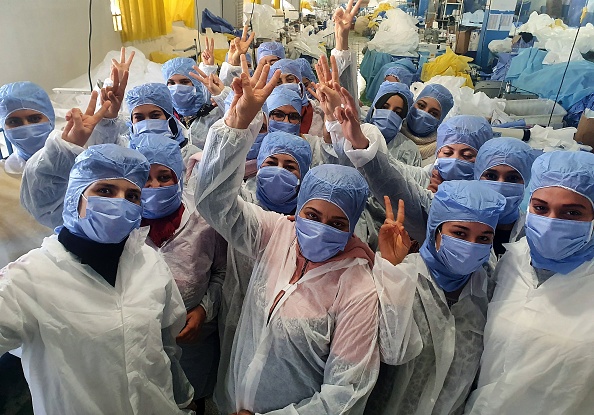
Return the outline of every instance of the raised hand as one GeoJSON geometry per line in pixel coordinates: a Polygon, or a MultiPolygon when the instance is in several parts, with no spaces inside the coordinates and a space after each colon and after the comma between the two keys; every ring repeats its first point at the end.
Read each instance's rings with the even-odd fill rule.
{"type": "Polygon", "coordinates": [[[62,133],[62,138],[64,140],[82,147],[86,144],[94,129],[98,122],[102,120],[112,104],[109,100],[103,102],[101,107],[96,114],[95,111],[98,95],[97,91],[92,91],[91,98],[87,109],[84,114],[80,109],[74,108],[66,113],[66,119],[67,123],[62,133]]]}
{"type": "Polygon", "coordinates": [[[211,95],[215,96],[220,94],[224,88],[224,85],[216,73],[208,75],[201,70],[200,70],[198,66],[194,65],[193,68],[196,73],[192,72],[189,73],[189,76],[197,80],[203,84],[207,89],[211,95]]]}
{"type": "MultiPolygon", "coordinates": [[[[262,68],[258,79],[250,79],[249,73],[247,73],[243,70],[240,77],[233,80],[231,87],[234,92],[234,98],[225,119],[225,123],[230,127],[238,129],[246,129],[250,124],[261,109],[264,103],[275,87],[280,79],[281,71],[277,70],[274,75],[268,83],[266,82],[270,68],[268,64],[262,68]],[[254,85],[252,87],[252,81],[256,81],[254,85]]],[[[245,55],[241,55],[241,60],[246,60],[245,55]]],[[[247,68],[247,62],[241,66],[247,68]]]]}
{"type": "Polygon", "coordinates": [[[333,15],[332,19],[335,24],[336,50],[348,50],[348,36],[351,24],[354,18],[358,13],[362,0],[357,0],[356,4],[353,5],[354,0],[349,0],[349,1],[345,10],[341,7],[337,8],[333,15]]]}
{"type": "Polygon", "coordinates": [[[382,257],[394,265],[400,264],[408,254],[411,247],[412,243],[408,234],[404,227],[405,213],[404,201],[399,199],[397,217],[395,221],[391,202],[388,196],[384,196],[384,200],[386,209],[386,220],[380,229],[378,241],[379,247],[382,257]]]}
{"type": "Polygon", "coordinates": [[[111,78],[113,82],[113,86],[103,87],[100,92],[100,101],[103,105],[107,100],[111,103],[103,118],[117,118],[122,103],[124,99],[129,73],[127,70],[123,72],[123,76],[120,78],[117,68],[112,67],[111,74],[111,78]]]}
{"type": "Polygon", "coordinates": [[[330,62],[332,66],[332,71],[330,70],[326,56],[322,55],[315,66],[319,81],[316,85],[316,89],[315,94],[310,91],[318,100],[322,109],[323,110],[327,121],[336,121],[334,110],[342,105],[342,99],[340,93],[340,86],[336,60],[334,56],[331,56],[330,62]]]}
{"type": "Polygon", "coordinates": [[[214,38],[210,38],[210,40],[207,36],[205,39],[205,49],[202,51],[201,56],[202,62],[206,65],[214,65],[214,38]]]}
{"type": "Polygon", "coordinates": [[[352,144],[354,149],[364,149],[368,147],[369,141],[362,132],[359,121],[357,108],[354,99],[345,88],[341,87],[339,91],[340,92],[342,104],[334,110],[334,116],[341,125],[344,137],[352,144]]]}
{"type": "Polygon", "coordinates": [[[135,55],[135,51],[132,51],[126,60],[126,51],[125,47],[121,47],[121,54],[119,63],[116,59],[112,59],[112,68],[116,68],[118,72],[119,79],[122,79],[125,71],[129,71],[132,62],[135,55]]]}
{"type": "Polygon", "coordinates": [[[236,66],[240,66],[240,56],[246,54],[256,34],[253,31],[249,36],[247,35],[248,29],[247,24],[243,29],[242,36],[232,40],[231,43],[227,60],[231,65],[236,66]]]}

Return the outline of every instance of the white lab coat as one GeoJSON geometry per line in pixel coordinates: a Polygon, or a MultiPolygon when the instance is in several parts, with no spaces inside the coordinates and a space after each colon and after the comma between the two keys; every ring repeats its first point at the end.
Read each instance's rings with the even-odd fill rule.
{"type": "Polygon", "coordinates": [[[593,414],[594,405],[594,301],[594,261],[586,262],[567,275],[555,274],[539,285],[530,260],[528,241],[524,238],[507,246],[507,251],[498,264],[495,275],[497,285],[489,307],[478,387],[472,394],[466,407],[466,414],[513,414],[530,415],[534,414],[577,415],[593,414]]]}
{"type": "Polygon", "coordinates": [[[144,244],[146,233],[136,229],[130,235],[120,259],[115,288],[108,283],[89,266],[81,264],[54,236],[45,238],[41,247],[26,254],[0,271],[0,354],[21,346],[23,369],[31,391],[35,414],[182,414],[193,397],[193,391],[178,363],[179,349],[175,344],[175,338],[185,324],[185,309],[179,292],[165,263],[157,253],[144,244]]]}
{"type": "Polygon", "coordinates": [[[295,224],[282,215],[245,202],[238,194],[242,180],[246,154],[254,140],[262,121],[259,115],[246,131],[228,128],[222,120],[214,124],[210,131],[200,168],[196,193],[198,210],[237,250],[256,260],[234,341],[229,372],[214,397],[223,414],[246,408],[256,413],[277,414],[360,414],[377,375],[379,356],[377,343],[378,323],[378,298],[367,261],[358,257],[330,262],[308,271],[295,284],[288,284],[296,268],[296,243],[295,224]],[[281,290],[286,292],[269,315],[274,299],[281,290]]]}
{"type": "MultiPolygon", "coordinates": [[[[443,290],[436,284],[420,254],[409,254],[403,263],[390,269],[393,274],[407,274],[409,279],[416,279],[416,291],[411,309],[416,327],[410,333],[413,341],[400,359],[397,366],[382,364],[378,381],[369,399],[365,413],[389,415],[411,414],[424,415],[444,415],[461,413],[478,369],[483,343],[483,329],[486,321],[488,282],[486,272],[481,268],[470,276],[470,280],[463,289],[456,303],[448,307],[443,290]],[[422,341],[419,347],[416,332],[417,328],[422,341]]],[[[395,314],[406,323],[406,308],[395,314]]],[[[409,325],[401,322],[402,330],[409,325]]],[[[401,334],[394,328],[394,336],[401,334]]],[[[391,272],[388,264],[385,272],[391,272]]],[[[402,296],[402,291],[396,295],[402,296]]]]}

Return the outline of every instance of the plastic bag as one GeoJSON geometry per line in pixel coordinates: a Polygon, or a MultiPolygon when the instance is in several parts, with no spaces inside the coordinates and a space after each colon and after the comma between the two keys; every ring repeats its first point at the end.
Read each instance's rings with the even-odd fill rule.
{"type": "Polygon", "coordinates": [[[470,66],[467,64],[474,59],[465,56],[457,55],[448,47],[445,53],[434,60],[423,65],[421,80],[425,82],[428,81],[437,75],[461,77],[466,79],[465,85],[473,88],[474,86],[469,74],[470,66]]]}
{"type": "Polygon", "coordinates": [[[367,43],[367,47],[371,50],[387,53],[392,55],[407,56],[417,56],[416,50],[419,43],[418,31],[416,25],[418,20],[399,9],[392,9],[385,12],[387,17],[380,25],[374,39],[367,43]]]}
{"type": "Polygon", "coordinates": [[[534,126],[534,127],[530,129],[531,135],[528,143],[535,149],[541,149],[546,152],[550,151],[561,150],[579,151],[583,149],[587,150],[591,147],[578,144],[573,138],[577,130],[576,128],[565,128],[556,130],[551,127],[534,126]]]}

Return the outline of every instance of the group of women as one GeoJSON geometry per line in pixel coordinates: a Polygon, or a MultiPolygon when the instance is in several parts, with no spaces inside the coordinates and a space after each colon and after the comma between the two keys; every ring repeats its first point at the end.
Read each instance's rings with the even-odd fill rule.
{"type": "Polygon", "coordinates": [[[88,110],[71,109],[63,130],[56,130],[54,111],[46,92],[28,81],[0,87],[0,124],[16,151],[4,164],[8,172],[22,171],[21,203],[38,221],[56,231],[41,246],[0,270],[0,351],[20,355],[37,414],[100,413],[127,414],[204,413],[204,398],[212,394],[221,414],[590,414],[594,405],[594,340],[590,297],[594,292],[594,154],[556,151],[540,155],[527,144],[514,138],[495,138],[487,120],[472,115],[446,117],[455,103],[447,88],[429,83],[414,100],[410,87],[410,62],[389,67],[366,117],[353,96],[354,53],[348,49],[348,29],[360,6],[352,1],[334,14],[337,49],[316,63],[317,80],[308,62],[286,59],[281,43],[262,43],[255,55],[255,71],[251,71],[245,54],[255,34],[234,39],[219,76],[211,45],[203,53],[200,67],[187,58],[175,58],[163,65],[164,82],[139,85],[126,92],[129,63],[124,52],[111,71],[112,85],[92,94],[88,110]],[[124,100],[130,113],[125,120],[120,111],[124,100]],[[525,194],[529,195],[527,210],[521,207],[525,194]]]}

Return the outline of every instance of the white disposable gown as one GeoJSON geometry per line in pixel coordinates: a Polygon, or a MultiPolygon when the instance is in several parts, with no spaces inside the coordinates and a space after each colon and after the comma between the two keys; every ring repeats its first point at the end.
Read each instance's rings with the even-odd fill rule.
{"type": "Polygon", "coordinates": [[[81,264],[54,236],[44,239],[42,247],[29,252],[0,271],[0,354],[21,346],[23,369],[31,390],[34,412],[39,414],[182,414],[193,398],[193,391],[178,363],[180,349],[175,345],[175,338],[185,324],[185,310],[182,299],[166,264],[157,253],[144,244],[146,232],[135,230],[130,235],[120,259],[115,288],[108,283],[88,265],[81,264]]]}
{"type": "MultiPolygon", "coordinates": [[[[488,281],[486,272],[481,268],[473,274],[461,293],[457,302],[448,307],[444,292],[433,279],[420,254],[411,254],[398,266],[384,265],[385,273],[392,273],[392,280],[400,274],[406,274],[409,279],[416,279],[416,290],[412,307],[413,320],[417,328],[410,332],[409,350],[403,352],[399,362],[382,365],[377,383],[368,401],[365,414],[382,414],[389,415],[412,414],[422,415],[437,414],[442,415],[462,413],[464,404],[476,375],[482,350],[483,330],[486,321],[488,281]],[[416,329],[420,335],[421,342],[416,341],[416,329]]],[[[407,327],[405,310],[399,314],[402,328],[407,327]]],[[[400,335],[395,324],[392,337],[400,335]]]]}
{"type": "Polygon", "coordinates": [[[576,415],[592,414],[594,409],[594,305],[592,299],[594,292],[594,261],[587,262],[568,274],[555,274],[539,285],[534,269],[530,263],[529,247],[525,237],[518,242],[507,245],[507,251],[498,264],[495,275],[497,285],[488,310],[480,374],[477,388],[472,394],[466,407],[466,413],[479,415],[494,414],[500,415],[515,414],[530,415],[535,414],[576,415]]]}
{"type": "Polygon", "coordinates": [[[197,190],[197,206],[202,215],[239,251],[256,260],[234,341],[229,371],[216,398],[221,413],[230,413],[240,409],[269,414],[362,414],[366,399],[375,381],[379,364],[378,337],[378,300],[368,262],[360,258],[352,258],[326,263],[305,273],[295,284],[288,284],[296,269],[297,244],[294,223],[281,214],[266,211],[243,200],[238,194],[242,179],[246,155],[262,122],[259,115],[246,131],[228,128],[222,120],[214,124],[210,131],[200,169],[197,190]],[[272,311],[271,306],[281,289],[285,293],[272,311]]]}

